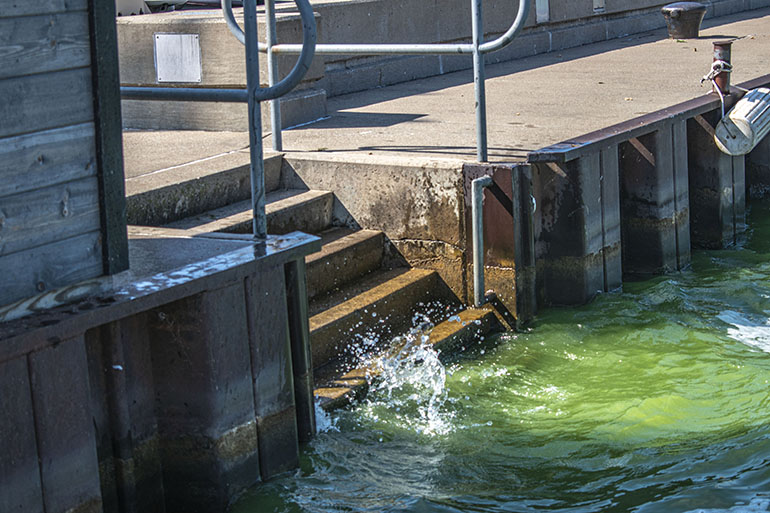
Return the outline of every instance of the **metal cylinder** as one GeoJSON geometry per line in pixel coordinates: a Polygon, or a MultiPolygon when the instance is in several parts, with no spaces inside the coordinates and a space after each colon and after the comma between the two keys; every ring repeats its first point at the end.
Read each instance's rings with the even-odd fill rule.
{"type": "Polygon", "coordinates": [[[707,6],[697,2],[677,2],[663,6],[661,10],[667,25],[669,37],[676,39],[686,39],[699,37],[699,30],[703,19],[707,11],[707,6]]]}
{"type": "MultiPolygon", "coordinates": [[[[713,43],[713,50],[714,48],[713,59],[714,62],[721,61],[731,65],[731,51],[732,41],[718,41],[713,43]]],[[[715,87],[718,87],[724,95],[730,94],[730,75],[729,71],[723,71],[716,76],[714,80],[714,92],[717,92],[715,87]]]]}
{"type": "Polygon", "coordinates": [[[492,179],[489,175],[473,180],[471,185],[472,193],[472,222],[473,232],[472,236],[473,250],[473,273],[474,295],[474,307],[481,307],[485,302],[485,293],[484,289],[485,285],[484,274],[484,244],[483,221],[483,199],[484,189],[492,184],[492,179]]]}
{"type": "Polygon", "coordinates": [[[246,59],[246,75],[248,94],[248,112],[250,128],[249,132],[250,146],[250,170],[253,219],[253,236],[256,241],[266,241],[267,234],[265,206],[264,165],[262,139],[261,106],[255,94],[260,87],[259,76],[259,63],[256,0],[244,0],[244,24],[246,59]]]}
{"type": "Polygon", "coordinates": [[[486,107],[485,82],[485,68],[484,55],[480,49],[483,42],[482,7],[482,0],[472,0],[472,31],[473,59],[475,103],[477,159],[480,163],[488,161],[487,138],[486,107]]]}

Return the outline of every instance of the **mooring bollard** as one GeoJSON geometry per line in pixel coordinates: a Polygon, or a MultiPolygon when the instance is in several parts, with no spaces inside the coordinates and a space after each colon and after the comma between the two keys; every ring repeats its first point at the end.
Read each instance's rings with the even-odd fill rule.
{"type": "Polygon", "coordinates": [[[706,5],[696,2],[677,2],[664,6],[661,10],[666,22],[670,38],[679,39],[697,38],[699,35],[699,28],[707,10],[706,5]]]}
{"type": "Polygon", "coordinates": [[[720,92],[724,95],[730,94],[730,74],[732,69],[731,60],[731,51],[732,41],[726,40],[713,42],[713,60],[712,69],[717,69],[721,70],[713,79],[712,83],[714,92],[720,92]]]}

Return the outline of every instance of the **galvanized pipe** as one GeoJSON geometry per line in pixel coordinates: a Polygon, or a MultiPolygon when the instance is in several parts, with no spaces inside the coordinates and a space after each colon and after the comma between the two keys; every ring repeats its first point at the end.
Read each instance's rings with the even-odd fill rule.
{"type": "Polygon", "coordinates": [[[484,245],[483,222],[483,199],[484,189],[493,183],[491,176],[485,176],[472,180],[472,223],[473,231],[472,235],[473,243],[473,275],[474,297],[474,307],[481,307],[486,301],[485,297],[484,270],[484,245]]]}
{"type": "MultiPolygon", "coordinates": [[[[474,62],[474,77],[476,104],[477,160],[483,162],[488,160],[485,89],[485,73],[483,55],[500,49],[508,45],[522,30],[529,14],[531,0],[519,0],[517,15],[512,24],[504,34],[492,41],[483,44],[483,33],[481,15],[481,0],[472,0],[473,39],[471,44],[320,44],[314,45],[314,51],[319,54],[352,55],[423,55],[472,54],[474,62]]],[[[270,55],[304,53],[306,49],[307,38],[303,41],[303,45],[289,44],[277,45],[268,37],[268,45],[258,44],[258,49],[270,55]]],[[[232,0],[222,0],[223,12],[227,25],[236,37],[243,42],[243,33],[234,18],[232,7],[232,0]]],[[[281,143],[280,123],[273,118],[273,149],[280,149],[281,143]]],[[[302,8],[299,1],[295,1],[302,15],[302,8]]],[[[304,24],[305,18],[304,13],[302,17],[304,24]]],[[[268,13],[268,26],[270,22],[268,13]]]]}
{"type": "MultiPolygon", "coordinates": [[[[276,84],[267,88],[258,88],[252,93],[257,101],[271,100],[284,95],[298,85],[310,67],[314,56],[317,39],[317,33],[314,13],[312,7],[307,0],[294,0],[300,15],[303,27],[303,45],[297,45],[299,57],[293,68],[286,77],[276,84]]],[[[232,8],[232,0],[222,0],[223,13],[228,27],[238,40],[245,44],[245,34],[235,20],[232,8]]],[[[253,49],[266,52],[267,45],[256,42],[253,49]]],[[[272,49],[275,52],[277,46],[272,49]]],[[[244,2],[244,13],[246,4],[244,2]]]]}
{"type": "Polygon", "coordinates": [[[248,89],[242,89],[187,88],[166,87],[120,87],[121,99],[132,100],[176,101],[219,102],[237,102],[244,103],[248,101],[248,89]]]}
{"type": "MultiPolygon", "coordinates": [[[[274,1],[265,1],[266,27],[268,86],[275,86],[278,79],[278,65],[277,58],[272,50],[273,46],[277,43],[275,11],[274,1]]],[[[280,99],[270,99],[271,124],[272,134],[272,147],[274,151],[282,151],[282,124],[280,106],[280,99]]]]}
{"type": "Polygon", "coordinates": [[[261,108],[255,94],[260,87],[259,74],[259,53],[257,49],[258,40],[257,27],[257,11],[256,0],[244,0],[244,18],[245,38],[246,72],[248,95],[248,112],[249,122],[251,194],[253,214],[253,233],[255,240],[262,241],[266,240],[267,234],[265,206],[264,167],[262,139],[261,108]]]}
{"type": "MultiPolygon", "coordinates": [[[[473,43],[434,43],[432,44],[317,44],[315,50],[316,54],[333,55],[443,55],[474,54],[474,47],[473,43]]],[[[515,20],[504,34],[493,40],[480,45],[479,51],[484,54],[493,52],[501,49],[508,45],[523,29],[529,13],[531,0],[521,0],[515,20]]],[[[301,44],[277,44],[272,49],[274,54],[298,54],[301,50],[301,44]]],[[[232,14],[232,8],[229,14],[225,10],[225,17],[228,22],[228,26],[237,26],[233,18],[229,18],[232,14]]],[[[267,52],[267,45],[260,45],[260,51],[267,52]]],[[[233,0],[222,0],[227,3],[233,0]]]]}
{"type": "Polygon", "coordinates": [[[471,0],[472,10],[472,44],[474,49],[473,54],[474,83],[475,101],[476,132],[477,150],[477,161],[484,162],[488,161],[487,148],[487,133],[486,110],[485,83],[485,71],[484,54],[481,53],[480,47],[483,42],[482,9],[482,0],[471,0]]]}

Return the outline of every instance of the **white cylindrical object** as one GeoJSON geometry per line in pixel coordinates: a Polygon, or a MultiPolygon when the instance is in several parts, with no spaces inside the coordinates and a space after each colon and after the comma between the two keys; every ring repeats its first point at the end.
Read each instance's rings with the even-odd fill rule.
{"type": "Polygon", "coordinates": [[[719,123],[716,128],[714,137],[717,145],[722,152],[734,156],[744,155],[750,152],[770,131],[770,88],[759,88],[750,91],[741,99],[719,123]]]}

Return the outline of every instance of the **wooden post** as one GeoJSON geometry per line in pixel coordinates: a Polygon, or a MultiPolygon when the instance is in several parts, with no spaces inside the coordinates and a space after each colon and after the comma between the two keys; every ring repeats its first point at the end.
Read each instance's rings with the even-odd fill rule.
{"type": "Polygon", "coordinates": [[[537,261],[537,275],[539,302],[543,304],[583,304],[600,292],[614,290],[620,287],[620,242],[617,162],[612,147],[563,163],[536,164],[533,178],[535,250],[537,261]]]}
{"type": "Polygon", "coordinates": [[[689,224],[689,204],[686,174],[686,148],[683,122],[676,122],[661,127],[652,133],[632,139],[620,145],[620,156],[623,269],[625,274],[648,275],[680,270],[690,263],[690,243],[687,229],[689,224]]]}
{"type": "Polygon", "coordinates": [[[88,0],[91,43],[91,61],[96,139],[96,158],[100,197],[100,208],[102,224],[103,263],[105,274],[115,274],[129,268],[126,222],[126,209],[122,145],[122,131],[116,26],[115,25],[115,3],[110,0],[88,0]]]}
{"type": "Polygon", "coordinates": [[[733,157],[720,151],[714,141],[714,127],[719,120],[720,112],[713,111],[701,116],[696,116],[687,122],[687,136],[691,214],[693,244],[699,247],[715,249],[727,247],[736,243],[739,237],[745,230],[745,177],[744,156],[733,157]]]}

